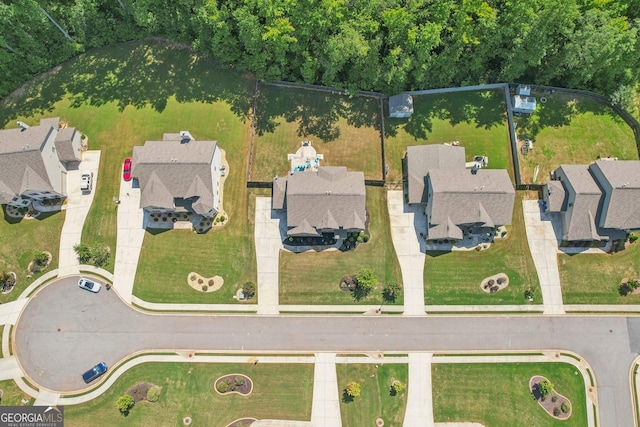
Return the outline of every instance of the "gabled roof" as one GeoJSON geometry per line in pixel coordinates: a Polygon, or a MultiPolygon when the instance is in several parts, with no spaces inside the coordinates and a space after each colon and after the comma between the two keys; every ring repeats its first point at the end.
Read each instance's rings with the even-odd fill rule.
{"type": "Polygon", "coordinates": [[[427,201],[427,195],[424,190],[425,186],[425,179],[430,169],[460,169],[464,170],[465,164],[465,151],[464,147],[458,146],[452,146],[441,144],[430,144],[432,145],[411,146],[407,147],[407,165],[408,183],[409,203],[423,203],[427,201]]]}
{"type": "Polygon", "coordinates": [[[544,187],[545,194],[545,198],[548,203],[547,210],[551,212],[560,212],[562,208],[565,197],[565,190],[561,182],[555,180],[551,180],[546,183],[544,187]]]}
{"type": "Polygon", "coordinates": [[[612,228],[624,230],[640,229],[640,161],[621,161],[599,160],[589,166],[597,180],[602,178],[605,182],[602,186],[606,192],[609,188],[610,196],[601,213],[600,225],[604,228],[612,228]]]}
{"type": "Polygon", "coordinates": [[[284,178],[278,178],[274,179],[272,189],[272,209],[285,209],[285,197],[287,182],[287,177],[284,178]]]}
{"type": "Polygon", "coordinates": [[[138,180],[141,188],[141,207],[174,208],[174,199],[194,199],[192,206],[195,212],[201,214],[209,212],[213,207],[213,187],[212,163],[216,147],[216,141],[195,141],[183,142],[179,134],[164,134],[164,141],[147,141],[144,146],[137,146],[133,147],[132,164],[132,176],[138,180]]]}
{"type": "Polygon", "coordinates": [[[595,219],[597,215],[602,192],[589,171],[588,165],[561,165],[560,169],[567,179],[562,181],[568,190],[572,190],[575,194],[574,200],[568,199],[564,202],[573,206],[566,206],[567,210],[563,218],[563,237],[570,241],[581,240],[598,240],[601,238],[598,234],[595,219]]]}
{"type": "Polygon", "coordinates": [[[463,238],[463,233],[461,229],[448,217],[446,221],[441,224],[435,225],[429,228],[427,234],[428,239],[454,239],[459,240],[463,238]]]}
{"type": "Polygon", "coordinates": [[[316,230],[335,229],[363,229],[366,216],[365,206],[366,192],[365,194],[364,176],[363,172],[348,172],[346,167],[320,167],[317,172],[300,172],[291,174],[285,179],[281,178],[274,180],[273,189],[274,193],[273,204],[274,209],[285,204],[287,211],[287,224],[290,229],[288,234],[303,232],[309,235],[309,226],[316,230]],[[282,191],[283,181],[286,189],[282,191]]]}
{"type": "Polygon", "coordinates": [[[429,172],[428,179],[433,191],[431,203],[430,220],[430,225],[439,225],[452,221],[455,225],[470,224],[482,224],[488,227],[510,224],[512,219],[513,206],[515,198],[515,191],[506,170],[479,169],[474,175],[470,170],[462,169],[434,169],[429,172]]]}
{"type": "Polygon", "coordinates": [[[4,204],[9,202],[14,196],[22,194],[25,190],[44,191],[52,191],[53,189],[42,155],[41,150],[50,135],[55,129],[50,126],[33,126],[26,129],[17,128],[13,129],[0,130],[0,203],[4,204]]]}
{"type": "Polygon", "coordinates": [[[55,141],[55,145],[58,156],[61,161],[70,162],[81,161],[79,152],[75,151],[73,145],[74,139],[80,138],[80,135],[76,135],[77,132],[75,128],[71,128],[67,127],[58,131],[55,141]]]}

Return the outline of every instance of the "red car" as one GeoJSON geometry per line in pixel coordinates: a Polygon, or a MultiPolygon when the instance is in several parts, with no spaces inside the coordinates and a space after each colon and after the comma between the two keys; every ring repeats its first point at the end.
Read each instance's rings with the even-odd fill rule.
{"type": "Polygon", "coordinates": [[[131,180],[131,164],[132,166],[131,158],[127,158],[124,160],[123,171],[123,178],[126,182],[131,180]]]}

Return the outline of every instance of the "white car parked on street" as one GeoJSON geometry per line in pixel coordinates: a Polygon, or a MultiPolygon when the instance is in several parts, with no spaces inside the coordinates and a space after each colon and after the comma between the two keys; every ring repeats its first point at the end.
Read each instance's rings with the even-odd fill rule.
{"type": "Polygon", "coordinates": [[[83,289],[87,290],[91,292],[97,293],[99,292],[101,287],[100,283],[97,283],[91,280],[84,278],[80,278],[78,284],[79,287],[83,289]]]}

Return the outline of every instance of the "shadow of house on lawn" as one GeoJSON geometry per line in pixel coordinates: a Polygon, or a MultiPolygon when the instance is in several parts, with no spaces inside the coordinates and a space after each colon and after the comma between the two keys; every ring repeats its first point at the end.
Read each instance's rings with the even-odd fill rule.
{"type": "Polygon", "coordinates": [[[22,90],[5,98],[0,105],[0,124],[5,125],[19,115],[30,116],[52,110],[55,103],[68,96],[71,101],[71,108],[78,108],[84,105],[100,106],[114,101],[121,112],[128,106],[139,108],[150,106],[158,112],[165,110],[169,97],[174,97],[180,103],[196,102],[211,103],[219,101],[226,101],[234,114],[246,120],[253,102],[252,77],[219,67],[214,61],[190,49],[177,47],[166,41],[147,39],[88,51],[26,84],[22,90]]]}

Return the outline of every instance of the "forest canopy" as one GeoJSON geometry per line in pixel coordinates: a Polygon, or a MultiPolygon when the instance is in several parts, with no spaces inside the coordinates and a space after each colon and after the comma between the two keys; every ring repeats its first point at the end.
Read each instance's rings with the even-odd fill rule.
{"type": "Polygon", "coordinates": [[[640,0],[253,0],[2,0],[0,7],[0,96],[5,95],[30,78],[90,48],[151,36],[162,36],[174,41],[187,44],[225,64],[255,73],[260,79],[293,81],[340,87],[350,90],[372,90],[392,94],[405,90],[517,81],[591,90],[608,95],[622,104],[631,97],[640,77],[640,0]]]}

